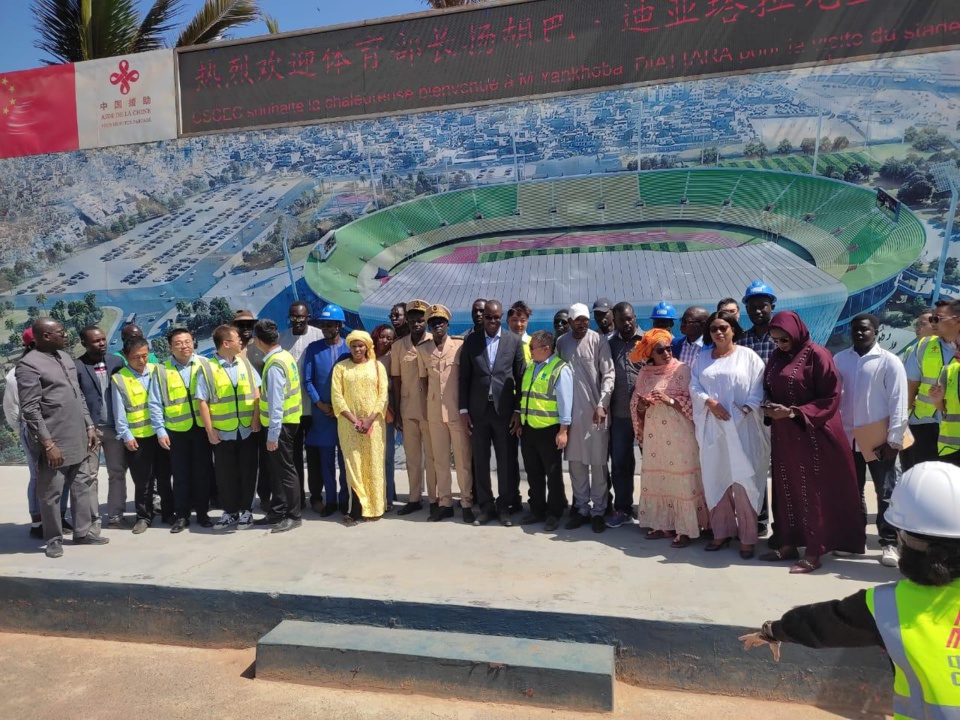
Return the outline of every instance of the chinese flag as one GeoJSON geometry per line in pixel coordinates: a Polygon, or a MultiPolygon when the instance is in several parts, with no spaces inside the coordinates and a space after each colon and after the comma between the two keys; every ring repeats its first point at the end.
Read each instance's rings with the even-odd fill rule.
{"type": "Polygon", "coordinates": [[[0,75],[0,158],[14,157],[74,150],[79,146],[76,102],[74,64],[65,64],[0,75]]]}

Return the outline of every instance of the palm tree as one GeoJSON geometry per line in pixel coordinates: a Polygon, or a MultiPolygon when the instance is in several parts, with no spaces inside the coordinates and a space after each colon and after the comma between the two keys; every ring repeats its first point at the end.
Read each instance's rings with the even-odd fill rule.
{"type": "MultiPolygon", "coordinates": [[[[159,49],[166,46],[165,36],[180,25],[175,20],[183,9],[184,0],[156,0],[142,17],[134,0],[33,0],[34,26],[39,36],[34,46],[50,55],[45,64],[67,63],[159,49]]],[[[263,19],[258,0],[205,0],[203,7],[182,29],[175,43],[177,47],[202,44],[224,39],[229,30],[263,19]]]]}
{"type": "Polygon", "coordinates": [[[35,298],[35,302],[41,307],[45,306],[48,298],[46,294],[40,291],[35,298]]]}

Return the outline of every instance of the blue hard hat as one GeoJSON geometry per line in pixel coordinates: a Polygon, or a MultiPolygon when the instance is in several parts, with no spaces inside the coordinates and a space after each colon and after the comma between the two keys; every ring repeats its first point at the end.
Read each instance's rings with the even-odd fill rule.
{"type": "Polygon", "coordinates": [[[337,321],[345,324],[345,315],[343,310],[340,306],[333,304],[327,304],[320,313],[319,321],[337,321]]]}
{"type": "Polygon", "coordinates": [[[760,296],[767,296],[771,298],[771,302],[775,304],[777,302],[777,298],[773,289],[767,284],[760,280],[756,280],[747,288],[743,297],[742,301],[745,305],[750,298],[760,296]]]}
{"type": "Polygon", "coordinates": [[[676,320],[677,318],[677,314],[674,306],[666,302],[662,301],[653,308],[649,320],[663,319],[676,320]]]}

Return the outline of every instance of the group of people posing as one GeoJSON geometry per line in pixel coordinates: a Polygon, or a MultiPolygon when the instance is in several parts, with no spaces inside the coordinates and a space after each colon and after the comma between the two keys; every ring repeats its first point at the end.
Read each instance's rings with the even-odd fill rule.
{"type": "Polygon", "coordinates": [[[529,482],[528,509],[515,521],[550,531],[589,524],[596,533],[638,521],[650,540],[667,539],[678,549],[707,533],[706,551],[720,551],[738,539],[740,556],[750,559],[767,527],[767,480],[773,474],[772,534],[761,560],[792,562],[791,573],[812,573],[826,553],[863,553],[865,545],[867,473],[876,489],[882,563],[897,565],[896,533],[884,523],[884,510],[901,468],[930,459],[960,458],[960,364],[953,362],[960,310],[945,301],[930,314],[941,335],[921,339],[904,362],[877,346],[878,318],[860,314],[851,323],[852,348],[833,357],[813,341],[796,313],[777,312],[774,289],[757,280],[741,299],[721,299],[715,312],[692,306],[680,315],[666,302],[656,306],[643,333],[631,304],[598,299],[591,309],[580,302],[556,314],[553,331],[526,332],[532,311],[522,300],[505,309],[497,299],[475,301],[472,327],[462,338],[450,335],[450,309],[418,299],[392,308],[389,324],[344,335],[344,310],[328,304],[313,323],[306,303],[293,303],[286,331],[245,311],[213,332],[215,352],[209,360],[197,354],[191,332],[177,327],[168,332],[171,359],[158,364],[137,325],[124,326],[122,354],[108,354],[106,335],[94,326],[80,333],[85,353],[74,361],[62,351],[66,337],[56,320],[41,317],[24,336],[25,352],[8,379],[6,418],[18,429],[33,465],[28,493],[33,535],[45,538],[47,555],[62,554],[67,487],[72,498],[73,542],[103,544],[96,482],[101,446],[108,476],[107,527],[131,527],[125,515],[127,471],[135,485],[135,534],[151,528],[157,515],[176,534],[189,527],[192,513],[200,526],[221,530],[253,524],[283,532],[297,528],[305,506],[326,517],[339,512],[347,525],[377,520],[398,501],[393,476],[397,433],[401,433],[410,487],[399,516],[427,510],[431,522],[455,517],[454,469],[463,522],[511,526],[524,507],[520,491],[520,456],[529,482]],[[635,511],[635,445],[642,451],[639,502],[635,511]],[[568,500],[563,478],[564,458],[573,488],[568,500]],[[741,304],[753,327],[740,326],[741,304]],[[208,515],[216,505],[223,509],[218,521],[208,515]],[[253,515],[256,496],[264,516],[253,515]],[[490,469],[496,456],[496,487],[490,469]]]}

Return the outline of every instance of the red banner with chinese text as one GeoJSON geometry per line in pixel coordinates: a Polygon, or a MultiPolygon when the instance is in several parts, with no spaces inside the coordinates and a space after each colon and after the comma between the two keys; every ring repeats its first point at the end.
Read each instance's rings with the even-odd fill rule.
{"type": "Polygon", "coordinates": [[[0,157],[11,157],[76,150],[79,145],[75,90],[75,71],[73,63],[9,73],[0,74],[0,157]]]}

